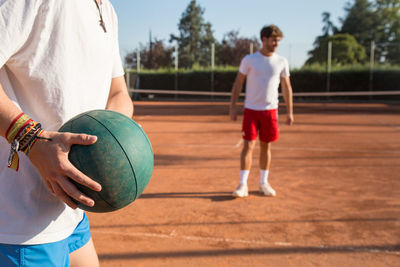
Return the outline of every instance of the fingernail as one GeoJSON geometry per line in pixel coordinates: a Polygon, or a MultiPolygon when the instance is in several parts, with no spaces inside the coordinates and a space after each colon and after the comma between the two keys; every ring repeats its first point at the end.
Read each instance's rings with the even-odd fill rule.
{"type": "Polygon", "coordinates": [[[93,202],[95,201],[89,201],[89,203],[88,203],[90,207],[93,207],[95,203],[93,202]]]}
{"type": "Polygon", "coordinates": [[[89,136],[89,140],[93,142],[97,141],[97,136],[89,136]]]}

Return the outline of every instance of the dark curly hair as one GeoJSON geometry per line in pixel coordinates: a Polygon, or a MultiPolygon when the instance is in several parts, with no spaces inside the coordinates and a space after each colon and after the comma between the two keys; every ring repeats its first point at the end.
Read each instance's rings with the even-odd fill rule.
{"type": "Polygon", "coordinates": [[[277,26],[272,24],[273,25],[266,26],[262,28],[260,32],[260,37],[262,41],[263,36],[264,37],[268,38],[272,36],[273,37],[283,37],[283,33],[282,32],[277,26]]]}

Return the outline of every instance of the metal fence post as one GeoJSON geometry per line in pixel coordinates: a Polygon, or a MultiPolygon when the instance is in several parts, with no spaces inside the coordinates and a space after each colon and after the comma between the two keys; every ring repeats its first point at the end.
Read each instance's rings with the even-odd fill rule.
{"type": "MultiPolygon", "coordinates": [[[[214,75],[215,59],[215,45],[214,42],[211,46],[211,92],[214,92],[214,75]]],[[[211,98],[212,100],[214,97],[212,93],[211,98]]]]}
{"type": "MultiPolygon", "coordinates": [[[[135,86],[136,89],[140,89],[140,63],[141,65],[140,60],[140,46],[137,47],[137,51],[136,55],[137,59],[136,65],[137,69],[137,74],[135,86]]],[[[139,94],[136,94],[135,92],[134,97],[135,99],[139,98],[139,94]]]]}
{"type": "MultiPolygon", "coordinates": [[[[178,48],[178,44],[175,44],[175,56],[174,61],[175,69],[174,86],[175,91],[179,90],[178,89],[178,63],[179,63],[178,59],[179,55],[178,48]]],[[[178,96],[176,93],[174,97],[176,100],[178,97],[178,96]]]]}
{"type": "Polygon", "coordinates": [[[128,90],[130,89],[130,69],[126,69],[126,82],[128,90]]]}
{"type": "Polygon", "coordinates": [[[375,48],[375,44],[374,40],[371,41],[370,60],[370,68],[369,85],[369,90],[372,91],[373,91],[373,78],[374,68],[375,48]]]}
{"type": "Polygon", "coordinates": [[[328,48],[327,65],[327,78],[326,91],[328,92],[330,91],[331,83],[330,85],[331,67],[332,49],[332,41],[329,41],[328,44],[328,48]]]}
{"type": "Polygon", "coordinates": [[[137,68],[137,73],[141,72],[140,71],[140,66],[141,62],[139,61],[141,61],[140,54],[140,48],[138,45],[137,50],[136,56],[137,58],[137,62],[136,66],[137,68]]]}

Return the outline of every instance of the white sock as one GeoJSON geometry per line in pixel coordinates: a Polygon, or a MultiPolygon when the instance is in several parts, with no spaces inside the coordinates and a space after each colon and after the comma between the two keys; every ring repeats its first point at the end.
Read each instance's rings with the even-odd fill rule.
{"type": "Polygon", "coordinates": [[[260,169],[260,184],[267,183],[268,183],[268,180],[269,170],[264,170],[260,169]]]}
{"type": "Polygon", "coordinates": [[[244,184],[247,185],[247,182],[250,170],[240,170],[240,184],[244,184]]]}

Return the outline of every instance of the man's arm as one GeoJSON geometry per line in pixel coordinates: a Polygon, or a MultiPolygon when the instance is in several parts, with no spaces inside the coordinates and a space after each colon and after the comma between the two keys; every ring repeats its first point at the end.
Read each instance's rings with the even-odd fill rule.
{"type": "MultiPolygon", "coordinates": [[[[96,137],[84,134],[59,133],[57,132],[44,131],[41,136],[51,138],[52,141],[38,139],[35,145],[30,151],[29,158],[39,172],[50,191],[72,208],[77,208],[77,204],[72,199],[72,198],[89,206],[94,206],[94,201],[86,196],[81,192],[67,179],[70,178],[85,186],[97,191],[101,190],[101,185],[94,181],[82,173],[72,165],[68,159],[68,154],[72,144],[90,145],[96,141],[96,137]]],[[[0,83],[0,128],[1,136],[7,139],[6,132],[9,126],[16,117],[22,112],[9,98],[5,93],[3,88],[0,83]]],[[[0,164],[7,164],[7,162],[0,162],[0,164]]]]}
{"type": "MultiPolygon", "coordinates": [[[[74,167],[68,159],[68,153],[72,144],[90,145],[96,142],[97,137],[84,134],[80,134],[49,132],[45,131],[41,136],[51,138],[51,142],[39,140],[37,142],[29,155],[30,160],[40,173],[49,189],[64,202],[73,208],[77,207],[76,203],[72,201],[72,198],[89,206],[93,206],[94,202],[77,189],[67,178],[70,178],[83,185],[97,191],[101,191],[101,185],[91,179],[74,167]]],[[[119,112],[129,117],[133,116],[133,105],[128,93],[123,76],[112,79],[109,95],[106,108],[112,110],[119,112]]]]}
{"type": "Polygon", "coordinates": [[[232,89],[231,101],[230,108],[230,116],[232,120],[236,121],[237,119],[237,111],[236,104],[237,100],[239,97],[243,87],[243,84],[246,78],[246,75],[245,75],[240,72],[238,72],[232,89]]]}
{"type": "Polygon", "coordinates": [[[0,83],[0,128],[1,136],[5,138],[6,139],[7,138],[5,135],[7,130],[9,126],[12,122],[14,118],[15,118],[22,112],[9,98],[4,91],[4,90],[0,83]]]}
{"type": "Polygon", "coordinates": [[[107,102],[106,109],[116,111],[121,113],[129,117],[133,117],[134,107],[132,101],[128,93],[128,89],[127,89],[125,81],[124,76],[120,76],[120,77],[113,78],[111,83],[109,96],[107,102]]]}
{"type": "Polygon", "coordinates": [[[281,77],[281,85],[283,97],[286,105],[287,119],[286,123],[291,126],[294,122],[293,111],[293,104],[292,89],[289,77],[281,77]]]}
{"type": "MultiPolygon", "coordinates": [[[[96,191],[101,191],[101,185],[91,179],[76,168],[72,164],[68,159],[68,154],[72,144],[90,145],[96,142],[97,138],[91,135],[53,132],[49,132],[45,131],[41,136],[53,139],[52,141],[38,140],[29,155],[30,160],[38,170],[47,186],[56,196],[72,208],[77,208],[76,203],[70,198],[72,198],[88,206],[94,206],[94,201],[86,196],[81,192],[70,182],[68,178],[72,179],[79,183],[96,191]]],[[[125,82],[123,76],[112,79],[109,95],[106,108],[112,110],[117,111],[129,117],[133,116],[133,106],[126,88],[125,82]]]]}

